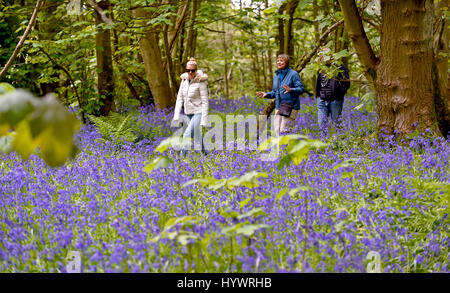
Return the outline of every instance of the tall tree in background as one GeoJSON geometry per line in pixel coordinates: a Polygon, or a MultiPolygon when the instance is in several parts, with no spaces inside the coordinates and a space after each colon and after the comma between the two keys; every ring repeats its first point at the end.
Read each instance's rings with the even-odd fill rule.
{"type": "Polygon", "coordinates": [[[189,20],[187,29],[187,33],[185,41],[185,45],[181,59],[181,70],[184,70],[185,63],[187,62],[190,57],[194,57],[195,55],[196,39],[197,31],[194,25],[198,12],[200,5],[201,0],[192,0],[192,8],[191,8],[189,20]]]}
{"type": "Polygon", "coordinates": [[[434,50],[433,55],[434,60],[433,65],[433,75],[434,97],[436,113],[438,120],[440,130],[444,135],[450,133],[450,75],[448,69],[449,48],[448,29],[449,25],[448,18],[444,15],[444,11],[448,8],[449,2],[448,0],[441,0],[435,4],[435,17],[433,43],[434,50]]]}
{"type": "MultiPolygon", "coordinates": [[[[58,19],[54,15],[57,9],[59,4],[57,0],[47,0],[41,10],[41,17],[38,23],[38,30],[39,40],[44,40],[51,41],[59,30],[58,23],[58,19]]],[[[59,82],[55,81],[51,82],[40,83],[41,88],[43,96],[48,93],[53,93],[58,86],[59,88],[59,82]]],[[[58,76],[57,71],[51,76],[53,77],[58,76]]]]}
{"type": "Polygon", "coordinates": [[[297,7],[299,3],[299,0],[289,0],[282,4],[280,8],[279,7],[279,12],[280,16],[278,22],[278,28],[279,36],[278,34],[279,44],[279,50],[278,54],[283,53],[293,56],[294,52],[293,33],[293,26],[294,14],[297,7]],[[288,15],[287,20],[284,19],[284,15],[288,15]]]}
{"type": "Polygon", "coordinates": [[[161,52],[159,46],[159,38],[157,32],[148,28],[146,24],[153,16],[143,8],[140,7],[133,9],[133,15],[138,25],[145,27],[144,34],[140,37],[139,44],[145,68],[147,78],[157,109],[163,109],[168,108],[174,105],[175,99],[171,92],[167,73],[164,69],[161,56],[161,52]]]}
{"type": "Polygon", "coordinates": [[[111,5],[109,1],[99,1],[94,13],[95,21],[98,31],[95,38],[96,42],[97,69],[98,79],[98,92],[102,103],[100,107],[100,114],[105,116],[109,114],[110,111],[114,110],[114,73],[112,60],[111,39],[111,30],[103,27],[104,21],[103,13],[111,9],[111,5]]]}
{"type": "MultiPolygon", "coordinates": [[[[445,132],[449,122],[443,121],[450,111],[448,107],[448,92],[437,92],[433,83],[433,66],[434,60],[433,33],[434,8],[432,0],[407,0],[401,1],[381,0],[382,30],[380,48],[380,58],[376,57],[363,27],[361,17],[354,0],[339,0],[345,23],[346,28],[352,41],[366,76],[374,89],[377,102],[378,128],[382,132],[406,134],[411,132],[417,128],[421,129],[430,128],[437,131],[436,125],[439,118],[440,131],[444,136],[449,134],[445,132]],[[436,101],[442,101],[447,104],[446,108],[441,109],[444,113],[437,115],[435,108],[436,101]]],[[[440,77],[448,80],[448,74],[440,77]]],[[[448,51],[448,42],[445,46],[448,51]]],[[[441,40],[434,43],[441,43],[441,40]]]]}

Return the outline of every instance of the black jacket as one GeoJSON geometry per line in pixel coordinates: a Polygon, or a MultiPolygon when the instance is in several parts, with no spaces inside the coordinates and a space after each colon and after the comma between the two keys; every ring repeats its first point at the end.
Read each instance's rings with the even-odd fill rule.
{"type": "Polygon", "coordinates": [[[349,80],[349,72],[345,65],[341,64],[339,67],[342,72],[339,73],[337,77],[333,77],[332,79],[326,79],[326,85],[322,86],[321,82],[323,74],[319,71],[317,76],[315,96],[316,98],[319,97],[326,101],[337,100],[342,100],[347,91],[350,86],[350,81],[342,81],[345,80],[349,80]]]}

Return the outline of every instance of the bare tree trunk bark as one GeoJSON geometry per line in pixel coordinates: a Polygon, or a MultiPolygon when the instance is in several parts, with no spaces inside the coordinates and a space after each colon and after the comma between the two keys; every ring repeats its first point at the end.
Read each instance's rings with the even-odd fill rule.
{"type": "MultiPolygon", "coordinates": [[[[119,75],[129,90],[130,92],[130,96],[133,97],[139,101],[141,106],[144,106],[145,104],[144,100],[141,97],[133,85],[130,77],[126,70],[125,71],[124,65],[117,56],[116,53],[119,52],[119,39],[116,28],[112,30],[113,34],[113,50],[114,48],[113,55],[117,57],[113,59],[118,67],[119,75]]],[[[114,15],[115,14],[111,13],[111,20],[114,21],[114,15]]]]}
{"type": "Polygon", "coordinates": [[[402,135],[409,133],[418,128],[422,130],[426,128],[432,128],[435,120],[432,77],[433,47],[432,37],[433,33],[433,5],[432,0],[406,0],[402,1],[382,0],[382,24],[381,49],[380,54],[382,58],[377,70],[377,78],[376,85],[377,99],[378,129],[390,133],[398,132],[402,135]]]}
{"type": "Polygon", "coordinates": [[[293,26],[294,14],[297,7],[299,3],[299,0],[292,0],[287,3],[286,7],[286,11],[289,17],[287,24],[284,29],[285,29],[284,37],[285,35],[284,44],[284,53],[288,54],[289,56],[294,57],[294,51],[293,30],[293,26]]]}
{"type": "Polygon", "coordinates": [[[222,29],[225,33],[224,32],[222,42],[224,53],[224,72],[225,92],[225,99],[228,99],[229,97],[229,89],[228,70],[228,53],[229,55],[228,49],[229,49],[226,38],[227,33],[225,29],[225,23],[226,22],[222,21],[222,29]]]}
{"type": "Polygon", "coordinates": [[[282,18],[278,18],[278,33],[279,49],[276,55],[283,53],[292,56],[294,52],[293,39],[292,27],[293,21],[293,16],[296,9],[299,3],[299,0],[289,0],[280,6],[278,13],[282,15],[286,13],[289,17],[287,21],[282,18]]]}
{"type": "Polygon", "coordinates": [[[344,17],[345,27],[352,42],[354,46],[364,71],[364,73],[367,79],[372,86],[372,88],[375,88],[376,76],[376,68],[378,61],[373,51],[363,27],[362,21],[354,0],[339,0],[340,7],[344,17]]]}
{"type": "Polygon", "coordinates": [[[186,40],[186,47],[183,53],[182,60],[182,64],[186,63],[190,57],[194,57],[194,53],[195,41],[194,36],[195,38],[195,29],[194,25],[199,7],[200,1],[201,0],[195,0],[191,1],[193,2],[189,20],[189,24],[188,26],[186,40]]]}
{"type": "Polygon", "coordinates": [[[167,70],[170,89],[172,96],[176,96],[177,94],[178,88],[178,84],[176,75],[173,63],[172,55],[170,52],[170,47],[168,39],[169,37],[168,30],[168,26],[164,24],[164,29],[162,33],[163,35],[163,41],[165,57],[165,65],[167,64],[167,68],[166,66],[163,67],[167,70]]]}
{"type": "Polygon", "coordinates": [[[448,27],[448,19],[444,17],[443,11],[449,6],[448,0],[441,0],[436,4],[435,14],[436,22],[434,26],[434,36],[433,45],[434,49],[433,72],[434,98],[436,115],[437,115],[439,128],[441,132],[445,137],[450,138],[450,82],[449,84],[450,75],[448,72],[448,58],[449,50],[448,27]]]}
{"type": "MultiPolygon", "coordinates": [[[[169,35],[169,50],[167,55],[172,57],[172,53],[178,36],[181,29],[185,21],[190,4],[191,0],[186,0],[186,2],[184,6],[180,7],[178,12],[180,16],[180,17],[176,22],[174,27],[172,28],[173,30],[169,35]]],[[[166,68],[167,64],[167,59],[164,64],[164,68],[166,68]]]]}
{"type": "MultiPolygon", "coordinates": [[[[100,107],[100,115],[107,116],[109,112],[114,110],[114,83],[111,44],[111,36],[110,29],[99,28],[99,25],[103,23],[102,15],[95,9],[94,16],[98,31],[95,38],[96,40],[96,50],[98,74],[98,92],[102,103],[100,107]]],[[[110,10],[110,5],[109,1],[102,1],[96,4],[102,9],[105,10],[110,10]]]]}
{"type": "MultiPolygon", "coordinates": [[[[139,43],[145,68],[147,78],[157,109],[163,109],[168,108],[174,105],[176,97],[171,92],[167,75],[163,67],[161,56],[161,52],[158,43],[158,37],[157,33],[150,31],[146,31],[145,35],[140,38],[139,43]]],[[[148,13],[141,8],[137,8],[133,10],[133,16],[138,19],[145,21],[149,19],[148,13]]]]}
{"type": "MultiPolygon", "coordinates": [[[[47,0],[41,11],[41,17],[38,21],[37,26],[38,37],[40,41],[51,41],[59,29],[58,24],[58,19],[55,15],[55,11],[57,10],[59,3],[55,0],[47,0]]],[[[51,77],[56,79],[56,81],[50,82],[41,83],[40,86],[42,95],[55,92],[62,82],[58,77],[58,72],[53,72],[51,77]]]]}
{"type": "MultiPolygon", "coordinates": [[[[283,18],[279,18],[278,21],[278,37],[277,35],[278,40],[279,48],[277,52],[277,55],[287,52],[285,50],[284,43],[285,45],[285,23],[283,18]]],[[[285,3],[283,4],[282,4],[278,11],[279,14],[282,15],[284,14],[284,11],[286,7],[286,3],[285,3]]]]}
{"type": "Polygon", "coordinates": [[[315,40],[318,41],[320,36],[319,29],[319,24],[317,20],[318,14],[318,7],[317,0],[313,0],[313,8],[314,26],[314,30],[315,40]]]}

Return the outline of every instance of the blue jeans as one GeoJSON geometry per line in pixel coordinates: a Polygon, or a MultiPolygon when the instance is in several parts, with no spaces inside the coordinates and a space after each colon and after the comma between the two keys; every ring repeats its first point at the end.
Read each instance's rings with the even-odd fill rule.
{"type": "Polygon", "coordinates": [[[318,97],[317,100],[318,116],[318,120],[320,131],[322,135],[326,135],[327,133],[328,117],[331,116],[332,123],[339,127],[344,100],[339,100],[325,101],[318,97]]]}
{"type": "MultiPolygon", "coordinates": [[[[186,129],[183,134],[183,138],[189,138],[193,139],[194,145],[194,150],[197,150],[196,145],[201,144],[201,147],[202,153],[207,154],[207,152],[205,151],[203,138],[200,127],[201,117],[201,113],[197,113],[199,114],[192,114],[186,115],[190,120],[190,121],[186,129]]],[[[183,147],[181,151],[182,155],[185,155],[187,150],[183,147]]]]}

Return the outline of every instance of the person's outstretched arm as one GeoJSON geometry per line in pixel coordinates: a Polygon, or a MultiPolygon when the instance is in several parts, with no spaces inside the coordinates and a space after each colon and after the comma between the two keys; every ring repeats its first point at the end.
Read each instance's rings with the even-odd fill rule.
{"type": "MultiPolygon", "coordinates": [[[[272,91],[268,92],[262,92],[260,91],[256,92],[256,95],[259,97],[270,99],[274,99],[276,96],[276,92],[274,88],[273,87],[272,91]]],[[[276,77],[275,75],[274,80],[276,77]]]]}

